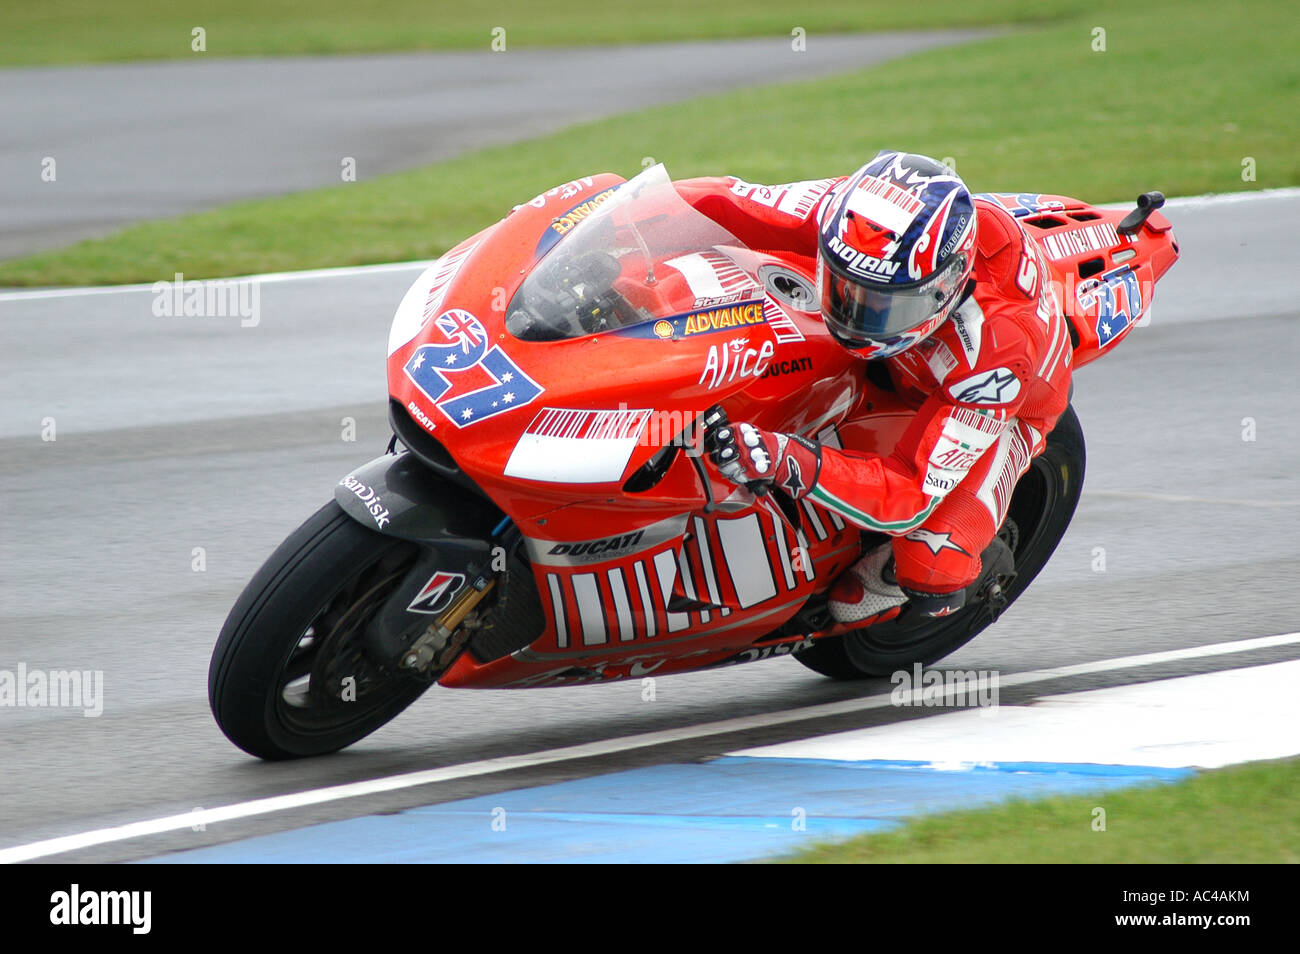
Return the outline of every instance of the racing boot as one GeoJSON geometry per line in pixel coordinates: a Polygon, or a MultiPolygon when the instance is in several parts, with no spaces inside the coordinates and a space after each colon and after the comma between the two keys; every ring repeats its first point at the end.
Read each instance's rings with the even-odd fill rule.
{"type": "Polygon", "coordinates": [[[1001,537],[994,537],[980,555],[979,572],[975,579],[963,588],[946,592],[927,592],[899,585],[908,600],[908,611],[931,617],[944,617],[952,614],[969,604],[984,603],[995,618],[1008,601],[1005,588],[1015,576],[1014,554],[1001,537]]]}
{"type": "Polygon", "coordinates": [[[985,601],[996,616],[1006,601],[1001,584],[1014,578],[1014,557],[1004,541],[995,537],[981,554],[981,569],[975,580],[965,587],[945,592],[928,592],[900,585],[896,577],[892,541],[881,544],[859,560],[835,581],[827,603],[832,618],[841,623],[874,623],[886,617],[887,611],[906,603],[909,612],[937,618],[953,614],[970,602],[985,601]]]}
{"type": "Polygon", "coordinates": [[[904,603],[908,599],[895,580],[892,547],[892,542],[887,541],[867,553],[837,579],[829,593],[828,608],[833,619],[841,623],[857,623],[878,617],[904,603]]]}

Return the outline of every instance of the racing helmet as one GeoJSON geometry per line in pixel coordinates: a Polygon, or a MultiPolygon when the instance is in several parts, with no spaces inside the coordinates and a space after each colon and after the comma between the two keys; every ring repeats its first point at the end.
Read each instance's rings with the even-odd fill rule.
{"type": "Polygon", "coordinates": [[[884,151],[841,183],[824,206],[819,223],[817,290],[826,327],[840,344],[864,358],[887,358],[906,351],[934,332],[960,302],[973,267],[977,215],[970,192],[951,168],[921,155],[884,151]]]}

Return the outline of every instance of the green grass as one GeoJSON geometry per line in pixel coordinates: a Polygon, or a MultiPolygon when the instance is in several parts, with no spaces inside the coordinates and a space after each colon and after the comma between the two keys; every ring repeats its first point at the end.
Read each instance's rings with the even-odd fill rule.
{"type": "Polygon", "coordinates": [[[546,0],[491,0],[469,4],[458,0],[159,0],[9,0],[0,7],[0,65],[18,65],[209,56],[286,55],[433,49],[489,49],[495,27],[505,28],[505,47],[602,44],[765,35],[789,36],[793,27],[802,26],[809,34],[1045,21],[1063,12],[1087,9],[1087,0],[928,0],[922,13],[917,6],[882,0],[820,0],[815,4],[778,0],[634,0],[546,0]],[[206,30],[206,53],[195,53],[191,48],[194,27],[206,30]]]}
{"type": "Polygon", "coordinates": [[[731,173],[753,181],[774,182],[849,172],[885,146],[951,158],[972,189],[1059,192],[1094,201],[1125,200],[1154,187],[1173,195],[1300,184],[1300,67],[1294,54],[1292,0],[1254,0],[1226,14],[1209,2],[1105,0],[1108,6],[1055,24],[957,48],[932,51],[857,73],[811,82],[741,91],[586,124],[529,143],[491,149],[405,173],[273,199],[245,202],[208,213],[140,224],[109,237],[0,264],[0,286],[155,281],[179,271],[192,278],[278,270],[430,258],[553,184],[598,171],[637,172],[644,156],[663,160],[674,177],[731,173]],[[1106,52],[1091,50],[1094,26],[1106,28],[1106,52]],[[1244,157],[1256,160],[1257,181],[1241,181],[1244,157]]]}
{"type": "Polygon", "coordinates": [[[1300,814],[1294,797],[1300,782],[1300,759],[1242,765],[1206,772],[1184,782],[1160,787],[1127,789],[1094,795],[1011,801],[991,808],[938,815],[914,821],[895,831],[861,837],[836,845],[822,845],[777,861],[795,863],[1300,863],[1300,814]],[[1104,808],[1106,831],[1093,831],[1094,809],[1104,808]]]}

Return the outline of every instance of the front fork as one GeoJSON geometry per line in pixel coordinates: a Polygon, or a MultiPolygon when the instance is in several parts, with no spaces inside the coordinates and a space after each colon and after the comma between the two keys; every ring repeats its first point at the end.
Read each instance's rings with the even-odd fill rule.
{"type": "MultiPolygon", "coordinates": [[[[486,573],[474,573],[472,581],[463,587],[443,614],[430,623],[418,637],[406,647],[399,649],[400,661],[399,666],[426,678],[434,678],[446,670],[464,648],[474,628],[465,620],[495,586],[496,580],[486,573]]],[[[380,651],[391,648],[385,645],[380,651]]],[[[366,635],[369,643],[369,629],[366,635]]]]}
{"type": "Polygon", "coordinates": [[[379,456],[345,476],[335,489],[336,500],[354,520],[382,534],[412,541],[421,547],[420,556],[403,581],[367,623],[363,638],[368,653],[379,663],[430,679],[442,672],[463,649],[473,629],[475,608],[495,589],[494,555],[508,553],[519,533],[491,502],[437,475],[408,452],[379,456]]]}

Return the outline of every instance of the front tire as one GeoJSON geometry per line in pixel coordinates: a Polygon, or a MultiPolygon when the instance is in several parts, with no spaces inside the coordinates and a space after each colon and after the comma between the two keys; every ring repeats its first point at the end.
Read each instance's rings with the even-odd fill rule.
{"type": "Polygon", "coordinates": [[[363,650],[361,635],[368,621],[410,571],[420,555],[416,544],[384,536],[356,522],[331,500],[285,540],[252,579],[231,610],[214,650],[209,671],[209,701],[218,726],[235,745],[260,758],[274,760],[313,756],[336,751],[368,735],[395,717],[426,690],[431,683],[375,663],[363,650]]]}
{"type": "MultiPolygon", "coordinates": [[[[1048,435],[1044,452],[1034,459],[1015,487],[1006,519],[998,535],[1009,546],[1014,563],[1014,576],[1002,586],[993,605],[986,599],[971,601],[961,610],[945,618],[932,618],[904,612],[892,620],[839,636],[816,640],[810,648],[793,654],[801,663],[819,673],[842,681],[885,676],[918,663],[929,665],[951,654],[974,638],[1023,592],[1045,565],[1066,532],[1078,503],[1083,483],[1086,458],[1084,438],[1078,418],[1071,405],[1048,435]]],[[[989,592],[987,580],[982,582],[981,593],[989,592]]]]}

